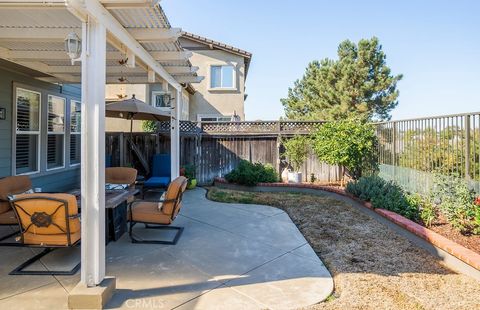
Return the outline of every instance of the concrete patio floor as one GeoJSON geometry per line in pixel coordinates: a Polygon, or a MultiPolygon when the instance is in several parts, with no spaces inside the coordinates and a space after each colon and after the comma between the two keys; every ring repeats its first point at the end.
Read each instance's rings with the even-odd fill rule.
{"type": "MultiPolygon", "coordinates": [[[[117,291],[107,305],[107,309],[263,309],[286,309],[302,307],[323,301],[333,290],[333,281],[328,271],[287,215],[281,210],[267,206],[217,203],[205,199],[205,189],[188,190],[184,196],[184,206],[174,224],[186,227],[177,245],[159,245],[131,244],[127,235],[107,246],[107,274],[117,278],[117,291]]],[[[68,292],[79,282],[79,273],[73,276],[9,276],[8,272],[23,261],[32,256],[32,249],[8,247],[0,247],[0,309],[66,309],[68,292]]],[[[67,269],[79,261],[79,249],[64,249],[52,253],[30,269],[67,269]]],[[[135,230],[139,236],[147,238],[168,238],[169,232],[146,230],[140,224],[135,230]]]]}

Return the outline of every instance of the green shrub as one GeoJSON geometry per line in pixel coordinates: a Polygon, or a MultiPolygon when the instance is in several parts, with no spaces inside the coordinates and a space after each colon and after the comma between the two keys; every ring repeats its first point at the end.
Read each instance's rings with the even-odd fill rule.
{"type": "Polygon", "coordinates": [[[282,143],[285,149],[282,155],[284,155],[289,163],[293,168],[295,172],[299,172],[303,164],[306,160],[308,156],[308,148],[310,141],[309,137],[297,135],[295,137],[283,140],[282,143]]]}
{"type": "Polygon", "coordinates": [[[430,227],[435,219],[437,219],[438,215],[437,209],[435,205],[428,200],[427,199],[423,199],[423,197],[419,196],[420,198],[419,203],[418,203],[420,207],[419,212],[419,216],[422,222],[426,227],[430,227]]]}
{"type": "Polygon", "coordinates": [[[228,182],[235,183],[243,185],[252,186],[256,185],[258,183],[269,183],[278,182],[279,178],[277,173],[272,166],[268,164],[264,165],[260,163],[251,163],[245,160],[241,160],[238,166],[224,177],[228,182]]]}
{"type": "Polygon", "coordinates": [[[440,211],[446,218],[450,224],[464,234],[480,234],[480,206],[475,204],[475,192],[469,188],[467,182],[461,178],[436,174],[434,180],[434,185],[431,194],[431,198],[434,203],[437,204],[440,211]]]}
{"type": "Polygon", "coordinates": [[[363,122],[355,120],[345,120],[341,121],[330,122],[320,125],[312,135],[313,139],[313,149],[319,160],[329,164],[343,166],[346,170],[347,174],[354,179],[359,179],[367,170],[377,170],[376,149],[377,139],[373,125],[363,122]]]}
{"type": "Polygon", "coordinates": [[[375,197],[381,194],[382,190],[386,186],[386,181],[381,178],[377,176],[370,176],[366,177],[361,177],[359,180],[355,182],[351,182],[347,183],[346,190],[350,193],[359,198],[366,201],[371,201],[373,197],[375,197]]]}
{"type": "Polygon", "coordinates": [[[419,206],[415,200],[411,199],[405,191],[398,185],[393,182],[388,182],[377,176],[371,176],[367,177],[362,177],[356,181],[349,182],[346,188],[347,192],[366,201],[371,201],[373,208],[380,208],[392,211],[413,220],[417,220],[419,216],[419,206]]]}
{"type": "Polygon", "coordinates": [[[142,122],[142,130],[145,132],[156,132],[157,128],[157,123],[158,122],[149,120],[145,120],[143,121],[142,122]]]}

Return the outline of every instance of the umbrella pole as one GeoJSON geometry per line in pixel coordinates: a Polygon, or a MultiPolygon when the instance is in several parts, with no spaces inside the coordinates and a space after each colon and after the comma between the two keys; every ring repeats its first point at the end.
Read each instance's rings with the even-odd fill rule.
{"type": "Polygon", "coordinates": [[[133,117],[129,120],[131,120],[130,129],[130,150],[129,148],[130,154],[130,166],[133,167],[133,159],[132,155],[133,139],[133,117]]]}

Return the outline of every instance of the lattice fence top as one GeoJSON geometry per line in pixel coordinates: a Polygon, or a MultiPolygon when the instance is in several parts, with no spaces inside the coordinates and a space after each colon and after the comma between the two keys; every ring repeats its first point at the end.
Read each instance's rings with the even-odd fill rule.
{"type": "MultiPolygon", "coordinates": [[[[189,121],[180,121],[180,132],[187,133],[199,133],[200,131],[200,127],[198,127],[198,123],[189,121]]],[[[167,121],[162,121],[164,122],[158,122],[157,125],[157,131],[160,132],[169,132],[170,130],[170,125],[171,123],[167,121]]]]}
{"type": "Polygon", "coordinates": [[[235,132],[236,133],[269,133],[273,134],[288,133],[309,133],[318,125],[324,123],[314,121],[310,122],[306,121],[247,121],[243,122],[201,122],[201,129],[203,133],[214,133],[218,134],[235,132]]]}
{"type": "Polygon", "coordinates": [[[277,130],[276,122],[202,122],[202,132],[209,133],[219,133],[232,132],[253,133],[257,133],[276,132],[277,130]]]}
{"type": "Polygon", "coordinates": [[[302,121],[304,122],[296,121],[281,121],[280,124],[280,131],[282,132],[295,133],[308,133],[312,131],[319,125],[323,124],[325,122],[319,121],[302,121]]]}
{"type": "MultiPolygon", "coordinates": [[[[288,134],[301,133],[308,133],[315,129],[315,127],[325,122],[319,121],[254,121],[232,122],[203,122],[181,121],[180,124],[180,131],[184,133],[193,133],[222,134],[236,133],[247,134],[279,134],[284,133],[288,134]]],[[[166,132],[170,131],[170,122],[158,122],[157,128],[159,132],[166,132]]]]}

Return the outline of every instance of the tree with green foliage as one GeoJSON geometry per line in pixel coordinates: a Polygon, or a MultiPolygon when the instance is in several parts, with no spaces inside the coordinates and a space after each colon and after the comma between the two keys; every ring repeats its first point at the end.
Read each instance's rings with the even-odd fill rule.
{"type": "Polygon", "coordinates": [[[369,40],[365,39],[360,40],[358,45],[348,40],[341,42],[338,48],[338,60],[324,59],[320,61],[314,61],[309,64],[302,79],[296,81],[293,88],[289,88],[288,97],[280,100],[285,110],[286,118],[294,120],[336,120],[354,117],[366,120],[387,120],[391,119],[390,112],[397,106],[399,93],[396,86],[402,75],[392,75],[391,70],[386,64],[386,57],[378,38],[374,37],[369,40]]]}
{"type": "Polygon", "coordinates": [[[283,139],[282,143],[284,147],[284,152],[282,153],[286,158],[289,164],[291,165],[295,172],[299,172],[303,164],[306,160],[308,156],[310,140],[307,136],[297,135],[291,138],[283,139]]]}
{"type": "Polygon", "coordinates": [[[374,126],[363,121],[357,120],[341,120],[343,121],[329,122],[318,126],[316,131],[312,133],[313,143],[313,149],[318,159],[331,165],[336,165],[343,166],[350,177],[356,180],[360,178],[365,171],[370,170],[377,171],[378,165],[376,155],[377,138],[375,132],[374,126]]]}

